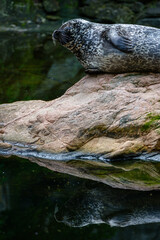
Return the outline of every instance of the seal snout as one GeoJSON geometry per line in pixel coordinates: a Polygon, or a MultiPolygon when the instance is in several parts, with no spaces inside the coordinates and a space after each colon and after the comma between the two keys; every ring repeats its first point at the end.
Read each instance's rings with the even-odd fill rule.
{"type": "Polygon", "coordinates": [[[55,30],[53,33],[52,38],[58,40],[60,36],[60,31],[59,30],[55,30]]]}
{"type": "Polygon", "coordinates": [[[58,40],[62,45],[64,45],[70,41],[71,40],[71,36],[69,31],[66,31],[66,29],[57,29],[59,30],[55,30],[52,35],[52,39],[54,40],[58,40]]]}

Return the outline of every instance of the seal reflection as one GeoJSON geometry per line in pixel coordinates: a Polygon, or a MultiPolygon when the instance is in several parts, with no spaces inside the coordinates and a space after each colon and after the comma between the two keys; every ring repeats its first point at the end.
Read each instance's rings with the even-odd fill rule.
{"type": "Polygon", "coordinates": [[[75,227],[82,227],[91,224],[107,223],[111,226],[125,227],[133,225],[138,225],[142,224],[160,222],[160,192],[157,191],[143,192],[128,190],[115,189],[102,184],[92,184],[92,186],[89,186],[84,189],[79,190],[62,205],[57,205],[55,209],[55,218],[58,222],[62,222],[70,226],[75,227]]]}
{"type": "Polygon", "coordinates": [[[160,193],[157,191],[145,192],[114,189],[101,183],[54,172],[23,159],[11,158],[1,159],[0,170],[1,189],[0,193],[1,197],[0,206],[1,221],[0,228],[0,239],[4,239],[11,240],[15,239],[20,240],[36,239],[43,240],[61,239],[70,240],[72,235],[77,240],[127,240],[151,240],[160,239],[160,223],[148,224],[139,225],[146,219],[145,223],[159,221],[159,200],[160,193]],[[116,220],[116,223],[122,226],[127,226],[127,224],[131,224],[131,220],[136,220],[136,226],[132,226],[121,228],[111,228],[108,224],[114,223],[108,220],[116,220]],[[105,224],[96,224],[101,222],[105,224]],[[90,226],[82,227],[88,224],[90,226]]]}

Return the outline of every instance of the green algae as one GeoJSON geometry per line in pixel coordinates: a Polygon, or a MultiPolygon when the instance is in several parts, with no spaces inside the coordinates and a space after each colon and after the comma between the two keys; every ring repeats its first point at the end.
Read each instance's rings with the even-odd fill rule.
{"type": "Polygon", "coordinates": [[[73,167],[81,173],[81,177],[84,174],[88,176],[88,178],[96,177],[97,181],[103,181],[103,182],[112,186],[118,186],[123,188],[147,190],[152,189],[159,189],[160,187],[160,164],[159,162],[155,163],[153,162],[131,161],[133,160],[125,161],[121,161],[110,163],[97,162],[93,161],[72,160],[68,162],[67,161],[67,165],[73,167]]]}
{"type": "Polygon", "coordinates": [[[146,120],[147,120],[143,126],[141,128],[142,132],[150,130],[151,128],[158,129],[160,126],[160,115],[152,114],[154,113],[151,113],[147,114],[146,120]]]}

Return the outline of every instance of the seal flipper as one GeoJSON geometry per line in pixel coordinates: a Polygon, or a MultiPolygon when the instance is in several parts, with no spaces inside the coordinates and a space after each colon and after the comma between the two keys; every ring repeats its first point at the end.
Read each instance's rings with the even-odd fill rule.
{"type": "Polygon", "coordinates": [[[109,37],[111,42],[115,47],[121,51],[128,53],[129,53],[133,52],[133,46],[131,40],[127,37],[118,35],[117,31],[114,29],[110,29],[108,34],[108,38],[109,37]]]}
{"type": "Polygon", "coordinates": [[[85,73],[88,74],[95,74],[100,73],[100,70],[97,68],[87,68],[86,70],[85,68],[85,73]]]}

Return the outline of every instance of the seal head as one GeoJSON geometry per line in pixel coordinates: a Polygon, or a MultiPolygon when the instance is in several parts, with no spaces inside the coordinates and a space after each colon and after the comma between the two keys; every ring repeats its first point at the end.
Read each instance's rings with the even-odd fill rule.
{"type": "Polygon", "coordinates": [[[61,44],[75,54],[78,59],[84,67],[87,72],[96,72],[119,73],[128,72],[143,71],[147,71],[160,72],[160,29],[149,27],[137,25],[127,24],[102,24],[90,22],[82,19],[73,19],[65,23],[58,29],[53,33],[53,38],[60,42],[61,44]]]}
{"type": "Polygon", "coordinates": [[[87,37],[87,30],[91,24],[91,23],[85,20],[81,19],[75,19],[68,21],[62,25],[59,29],[54,31],[52,36],[53,40],[57,40],[64,46],[75,53],[76,53],[79,47],[80,47],[79,44],[80,42],[82,47],[82,40],[86,39],[87,37]]]}

